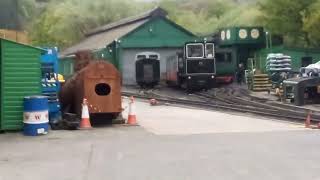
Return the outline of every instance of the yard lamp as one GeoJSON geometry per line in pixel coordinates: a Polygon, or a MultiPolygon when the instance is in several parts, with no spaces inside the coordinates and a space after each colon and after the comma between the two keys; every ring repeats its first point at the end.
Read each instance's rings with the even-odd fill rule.
{"type": "Polygon", "coordinates": [[[268,40],[268,36],[269,32],[267,31],[266,30],[265,34],[266,48],[267,49],[269,49],[268,40]]]}

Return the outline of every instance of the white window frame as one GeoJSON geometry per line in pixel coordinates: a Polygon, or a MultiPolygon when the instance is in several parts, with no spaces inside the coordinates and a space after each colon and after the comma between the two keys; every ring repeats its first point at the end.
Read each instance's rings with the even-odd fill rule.
{"type": "Polygon", "coordinates": [[[205,54],[206,58],[213,59],[215,58],[215,44],[213,43],[206,43],[205,46],[205,54]],[[212,53],[213,51],[213,56],[212,57],[208,57],[207,54],[207,45],[213,45],[213,50],[212,53]]]}
{"type": "Polygon", "coordinates": [[[205,49],[204,44],[200,43],[190,43],[192,44],[187,44],[186,47],[185,52],[186,50],[186,57],[192,59],[199,59],[204,58],[205,54],[205,49]],[[203,50],[202,53],[202,57],[189,57],[188,51],[188,47],[190,46],[194,46],[195,45],[201,45],[203,50]]]}
{"type": "Polygon", "coordinates": [[[151,52],[147,51],[145,52],[143,52],[137,53],[135,57],[135,61],[139,60],[138,59],[137,57],[140,55],[145,55],[147,59],[148,58],[149,58],[150,55],[157,55],[158,57],[159,58],[155,60],[161,61],[160,60],[161,56],[160,58],[160,53],[155,52],[151,52]]]}

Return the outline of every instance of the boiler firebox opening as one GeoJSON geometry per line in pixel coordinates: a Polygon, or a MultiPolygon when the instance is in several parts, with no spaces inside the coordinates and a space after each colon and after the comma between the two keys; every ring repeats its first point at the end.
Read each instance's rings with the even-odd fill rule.
{"type": "Polygon", "coordinates": [[[111,90],[110,86],[108,84],[104,83],[100,83],[95,86],[95,91],[97,95],[102,96],[106,96],[110,94],[111,90]]]}

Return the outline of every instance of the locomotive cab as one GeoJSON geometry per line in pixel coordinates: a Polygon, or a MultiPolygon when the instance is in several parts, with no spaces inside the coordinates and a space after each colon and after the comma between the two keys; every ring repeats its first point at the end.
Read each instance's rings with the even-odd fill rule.
{"type": "Polygon", "coordinates": [[[214,87],[215,81],[216,70],[215,66],[214,45],[215,44],[203,42],[201,43],[187,43],[184,47],[183,53],[177,53],[176,57],[171,57],[167,59],[167,83],[170,85],[176,85],[184,88],[188,90],[194,90],[209,89],[214,87]]]}
{"type": "Polygon", "coordinates": [[[142,88],[146,87],[148,88],[152,88],[158,84],[160,80],[160,55],[159,53],[151,52],[144,52],[136,55],[135,63],[136,67],[136,80],[138,85],[142,88]]]}

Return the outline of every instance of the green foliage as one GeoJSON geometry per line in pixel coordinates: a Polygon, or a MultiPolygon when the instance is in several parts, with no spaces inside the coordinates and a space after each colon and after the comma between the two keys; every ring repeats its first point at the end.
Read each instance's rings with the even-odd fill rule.
{"type": "Polygon", "coordinates": [[[275,34],[282,35],[285,37],[285,42],[290,45],[295,46],[300,46],[304,45],[309,46],[311,45],[308,33],[304,28],[304,19],[308,19],[310,15],[310,8],[316,0],[280,0],[282,1],[276,0],[265,0],[260,3],[261,10],[263,13],[261,19],[264,24],[271,32],[275,34]]]}
{"type": "Polygon", "coordinates": [[[262,24],[257,20],[257,18],[261,13],[257,7],[255,6],[249,6],[245,5],[247,6],[242,6],[234,9],[225,14],[224,16],[220,18],[218,23],[216,24],[217,28],[215,29],[223,28],[221,27],[238,26],[258,26],[262,24]]]}
{"type": "Polygon", "coordinates": [[[303,20],[304,24],[303,29],[305,32],[308,32],[308,37],[310,41],[311,46],[316,47],[320,47],[320,33],[319,29],[320,25],[320,0],[318,0],[315,4],[308,8],[310,13],[309,16],[305,17],[303,20]]]}
{"type": "Polygon", "coordinates": [[[34,44],[37,45],[56,45],[61,47],[65,47],[77,42],[84,37],[85,33],[94,28],[135,14],[139,11],[141,7],[133,6],[130,0],[124,0],[120,1],[116,0],[96,0],[92,1],[84,0],[68,0],[70,1],[53,0],[47,7],[46,11],[33,23],[29,32],[34,44]]]}
{"type": "Polygon", "coordinates": [[[244,4],[240,4],[236,3],[232,0],[200,0],[196,1],[190,0],[164,0],[160,2],[160,6],[167,10],[171,19],[181,25],[190,30],[194,33],[199,35],[203,35],[212,33],[216,31],[220,28],[228,26],[234,26],[241,25],[245,26],[254,25],[260,25],[257,21],[257,16],[261,13],[255,3],[244,4]]]}
{"type": "MultiPolygon", "coordinates": [[[[221,27],[239,25],[256,25],[256,15],[260,13],[256,7],[247,5],[240,6],[232,0],[199,0],[195,1],[191,0],[161,0],[159,3],[135,2],[133,4],[131,0],[96,0],[92,1],[84,0],[51,0],[47,9],[43,12],[39,18],[35,19],[30,27],[29,31],[34,44],[39,45],[53,45],[65,47],[75,43],[82,39],[86,32],[96,27],[130,16],[159,5],[169,12],[169,18],[196,34],[202,35],[207,34],[211,34],[221,27]]],[[[26,1],[34,1],[32,0],[23,0],[26,1]]]]}
{"type": "MultiPolygon", "coordinates": [[[[169,18],[196,34],[203,35],[211,34],[224,27],[231,26],[265,26],[267,30],[273,34],[285,36],[285,44],[292,46],[305,46],[320,47],[320,32],[317,27],[320,27],[320,0],[160,0],[157,2],[151,2],[127,0],[48,0],[50,2],[46,9],[35,9],[35,0],[19,0],[22,6],[19,9],[19,14],[24,17],[26,22],[32,22],[28,29],[35,45],[54,45],[64,47],[71,45],[81,40],[88,31],[99,26],[130,16],[134,15],[146,10],[159,6],[167,10],[169,14],[169,18]]],[[[0,0],[2,2],[12,0],[0,0]]]]}

